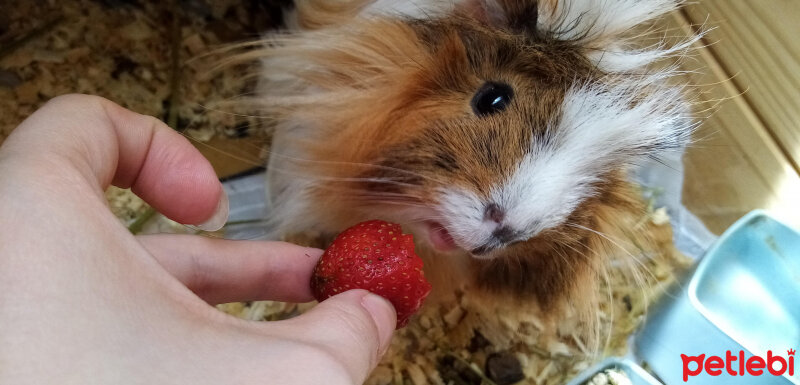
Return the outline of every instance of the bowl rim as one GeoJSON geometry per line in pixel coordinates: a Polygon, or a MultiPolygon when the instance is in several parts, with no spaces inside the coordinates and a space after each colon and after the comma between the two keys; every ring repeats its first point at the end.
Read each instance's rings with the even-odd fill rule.
{"type": "Polygon", "coordinates": [[[711,314],[712,313],[698,298],[697,291],[700,281],[708,274],[709,266],[719,253],[716,252],[733,237],[746,230],[748,225],[760,221],[767,221],[786,228],[800,236],[800,232],[783,222],[770,215],[766,210],[758,209],[750,212],[738,220],[725,231],[699,261],[696,269],[691,276],[690,280],[687,287],[687,294],[691,305],[709,322],[715,327],[743,349],[752,354],[755,354],[752,350],[745,346],[740,339],[725,332],[723,328],[714,318],[711,314]]]}
{"type": "MultiPolygon", "coordinates": [[[[579,373],[576,377],[570,380],[566,385],[582,385],[596,374],[611,368],[617,368],[626,372],[629,376],[632,374],[652,385],[663,385],[663,383],[657,379],[638,364],[629,358],[615,356],[611,356],[588,368],[579,373]]],[[[631,378],[632,382],[635,379],[631,378]]]]}

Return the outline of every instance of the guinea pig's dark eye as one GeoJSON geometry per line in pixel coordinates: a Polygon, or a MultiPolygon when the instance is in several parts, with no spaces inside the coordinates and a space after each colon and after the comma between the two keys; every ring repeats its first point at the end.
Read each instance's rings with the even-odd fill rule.
{"type": "Polygon", "coordinates": [[[474,113],[479,116],[486,116],[504,110],[511,101],[513,97],[513,89],[508,85],[503,83],[491,82],[487,82],[479,89],[472,99],[471,104],[474,113]]]}

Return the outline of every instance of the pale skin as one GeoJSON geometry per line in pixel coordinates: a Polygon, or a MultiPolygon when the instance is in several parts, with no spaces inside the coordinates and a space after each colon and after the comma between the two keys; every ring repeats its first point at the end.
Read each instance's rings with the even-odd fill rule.
{"type": "Polygon", "coordinates": [[[152,117],[136,114],[99,97],[72,95],[55,98],[21,124],[0,148],[0,383],[19,384],[362,384],[388,346],[397,318],[389,302],[364,291],[353,290],[328,299],[305,314],[290,320],[275,322],[248,322],[223,314],[210,305],[224,302],[265,299],[300,302],[313,300],[308,280],[321,251],[280,242],[230,241],[193,236],[163,235],[133,237],[107,209],[102,191],[111,184],[130,188],[161,212],[180,223],[218,227],[227,215],[222,189],[210,165],[183,137],[152,117]]]}

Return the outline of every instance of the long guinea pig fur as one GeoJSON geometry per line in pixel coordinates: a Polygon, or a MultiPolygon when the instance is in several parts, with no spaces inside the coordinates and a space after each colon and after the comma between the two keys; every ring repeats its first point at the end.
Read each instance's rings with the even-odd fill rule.
{"type": "Polygon", "coordinates": [[[299,0],[287,16],[288,32],[274,35],[241,57],[260,60],[258,102],[275,120],[267,177],[272,237],[285,238],[300,233],[332,235],[359,221],[376,218],[397,222],[413,233],[435,288],[469,286],[550,309],[566,302],[578,303],[595,288],[600,264],[604,263],[602,225],[613,222],[618,214],[643,209],[628,181],[628,170],[642,160],[685,147],[695,124],[680,86],[669,84],[675,67],[651,68],[658,59],[683,54],[693,41],[637,47],[627,36],[631,29],[678,7],[680,0],[344,0],[299,0]]]}

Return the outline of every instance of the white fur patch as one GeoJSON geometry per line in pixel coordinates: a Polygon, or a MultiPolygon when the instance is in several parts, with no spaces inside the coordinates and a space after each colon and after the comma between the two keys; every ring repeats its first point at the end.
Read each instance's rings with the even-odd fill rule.
{"type": "Polygon", "coordinates": [[[557,128],[550,129],[542,142],[532,143],[532,148],[509,181],[495,189],[491,197],[494,201],[507,209],[506,219],[512,227],[525,230],[531,235],[563,223],[571,212],[586,198],[594,193],[593,186],[605,172],[627,166],[646,155],[654,155],[661,151],[684,147],[693,129],[693,120],[686,113],[679,88],[658,88],[653,92],[634,84],[623,84],[608,88],[599,85],[576,87],[568,92],[562,106],[561,120],[557,128]]]}
{"type": "Polygon", "coordinates": [[[490,240],[492,232],[496,226],[484,222],[484,214],[486,202],[473,191],[462,188],[447,188],[440,191],[439,202],[437,209],[444,225],[457,244],[464,249],[471,250],[484,244],[490,240]]]}
{"type": "Polygon", "coordinates": [[[482,199],[472,192],[461,189],[449,189],[442,195],[439,209],[450,222],[447,226],[451,234],[461,246],[470,249],[486,243],[497,226],[484,220],[483,213],[487,204],[496,203],[505,209],[505,224],[529,238],[546,229],[561,225],[583,200],[595,193],[594,184],[608,171],[622,169],[645,156],[683,147],[689,139],[694,122],[685,109],[679,88],[657,87],[655,92],[639,84],[619,83],[613,86],[597,85],[576,86],[566,94],[558,125],[549,128],[544,138],[535,139],[526,155],[508,180],[494,187],[488,198],[482,199]]]}

